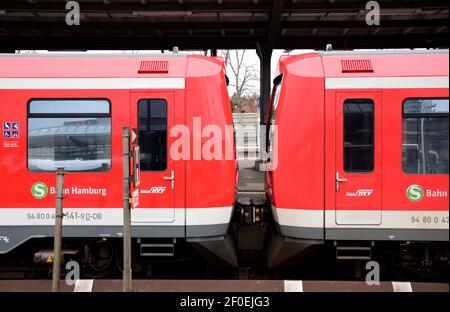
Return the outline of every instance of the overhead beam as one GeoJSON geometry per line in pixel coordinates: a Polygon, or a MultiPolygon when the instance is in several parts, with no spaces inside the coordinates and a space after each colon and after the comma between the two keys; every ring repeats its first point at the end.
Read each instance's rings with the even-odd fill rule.
{"type": "MultiPolygon", "coordinates": [[[[322,12],[326,11],[331,12],[340,12],[361,10],[365,10],[368,0],[361,0],[345,2],[325,2],[303,1],[304,0],[293,3],[286,4],[285,11],[291,13],[299,11],[306,12],[322,12]]],[[[448,9],[448,1],[438,0],[429,1],[425,0],[413,0],[409,1],[379,1],[382,10],[403,10],[408,9],[412,10],[423,9],[448,9]]]]}
{"type": "MultiPolygon", "coordinates": [[[[0,25],[4,29],[26,29],[30,30],[35,29],[40,31],[45,30],[54,30],[57,24],[59,29],[64,28],[70,30],[98,30],[119,29],[138,30],[147,29],[157,24],[158,29],[165,30],[179,30],[194,29],[192,30],[213,29],[256,29],[264,30],[268,27],[266,22],[174,22],[162,23],[140,22],[90,22],[86,21],[75,27],[69,26],[63,20],[59,23],[46,21],[20,22],[2,21],[0,25]]],[[[276,29],[302,29],[306,30],[315,29],[330,29],[363,28],[372,29],[374,26],[368,26],[365,21],[281,21],[276,29]]],[[[434,27],[439,28],[448,26],[448,19],[428,19],[388,20],[383,21],[377,28],[407,28],[434,27]]]]}
{"type": "MultiPolygon", "coordinates": [[[[75,36],[19,36],[1,35],[0,40],[0,50],[38,50],[42,49],[59,50],[68,50],[73,49],[80,50],[95,49],[129,50],[149,49],[153,50],[170,49],[174,46],[184,49],[255,49],[254,42],[264,40],[264,36],[256,36],[250,40],[245,36],[229,36],[225,37],[215,36],[200,36],[196,35],[193,37],[179,36],[171,38],[152,36],[75,36]]],[[[326,44],[332,44],[334,50],[347,49],[386,48],[449,48],[448,33],[442,33],[419,35],[415,34],[383,35],[343,36],[339,37],[321,36],[312,37],[308,36],[284,36],[279,38],[273,48],[280,49],[325,49],[326,44]]]]}
{"type": "MultiPolygon", "coordinates": [[[[232,12],[253,11],[251,12],[268,11],[272,8],[271,3],[244,3],[241,1],[232,1],[221,4],[217,2],[203,3],[186,3],[180,4],[179,2],[157,3],[117,3],[105,4],[101,2],[89,2],[79,1],[81,10],[88,13],[94,12],[111,13],[118,13],[138,11],[159,12],[191,11],[194,12],[232,12]]],[[[65,2],[40,2],[35,4],[12,1],[1,1],[0,8],[7,11],[22,12],[65,12],[65,2]]]]}
{"type": "Polygon", "coordinates": [[[416,34],[380,35],[334,36],[297,37],[284,37],[279,39],[276,45],[277,48],[289,50],[292,49],[315,49],[324,50],[327,44],[332,44],[334,50],[366,49],[413,48],[448,48],[449,44],[448,33],[443,34],[416,34]]]}
{"type": "MultiPolygon", "coordinates": [[[[91,12],[114,13],[138,11],[181,11],[204,12],[259,12],[263,11],[267,12],[273,9],[271,2],[259,2],[244,3],[241,1],[234,1],[203,3],[172,2],[163,4],[159,3],[152,3],[140,0],[140,2],[130,3],[119,3],[111,2],[109,5],[102,2],[89,2],[79,1],[81,9],[85,12],[91,12]]],[[[286,3],[284,13],[307,12],[321,12],[326,11],[333,12],[356,11],[364,10],[367,4],[366,0],[362,1],[360,0],[348,2],[319,2],[310,0],[307,2],[303,1],[294,3],[286,3]]],[[[65,11],[65,2],[40,2],[34,3],[13,1],[9,0],[0,2],[0,9],[8,11],[35,12],[46,12],[65,11]]],[[[398,10],[410,9],[412,10],[421,9],[448,9],[448,2],[443,0],[435,0],[431,1],[421,0],[399,1],[380,2],[381,9],[398,10]]]]}

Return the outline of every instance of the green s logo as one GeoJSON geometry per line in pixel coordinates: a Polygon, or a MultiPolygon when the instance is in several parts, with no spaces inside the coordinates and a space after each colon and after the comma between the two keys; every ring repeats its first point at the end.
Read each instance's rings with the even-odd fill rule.
{"type": "Polygon", "coordinates": [[[46,197],[48,193],[48,188],[46,184],[41,182],[35,182],[31,188],[31,194],[37,199],[42,199],[46,197]]]}
{"type": "Polygon", "coordinates": [[[423,199],[424,193],[424,192],[423,188],[419,185],[412,185],[408,187],[406,191],[406,197],[412,202],[417,202],[423,199]]]}

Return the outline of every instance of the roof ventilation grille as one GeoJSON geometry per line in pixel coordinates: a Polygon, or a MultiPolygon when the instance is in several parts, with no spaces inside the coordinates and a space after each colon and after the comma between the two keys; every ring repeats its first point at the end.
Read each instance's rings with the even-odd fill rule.
{"type": "Polygon", "coordinates": [[[369,60],[341,60],[342,68],[342,72],[345,73],[372,73],[374,72],[371,61],[369,60]]]}
{"type": "Polygon", "coordinates": [[[142,61],[138,73],[141,74],[165,74],[169,72],[168,67],[168,61],[142,61]]]}

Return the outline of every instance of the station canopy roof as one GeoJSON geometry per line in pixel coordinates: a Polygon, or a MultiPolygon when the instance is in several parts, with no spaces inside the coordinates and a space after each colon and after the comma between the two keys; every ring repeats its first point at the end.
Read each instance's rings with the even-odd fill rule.
{"type": "Polygon", "coordinates": [[[51,49],[49,50],[78,50],[101,49],[131,50],[170,49],[175,46],[181,49],[253,49],[258,46],[267,49],[324,49],[327,44],[332,44],[334,49],[397,48],[445,48],[449,45],[448,36],[449,2],[440,0],[427,1],[411,0],[380,0],[380,25],[368,26],[366,22],[366,1],[352,0],[162,0],[78,0],[81,12],[80,26],[68,26],[65,22],[66,15],[65,0],[0,0],[0,51],[51,49]]]}

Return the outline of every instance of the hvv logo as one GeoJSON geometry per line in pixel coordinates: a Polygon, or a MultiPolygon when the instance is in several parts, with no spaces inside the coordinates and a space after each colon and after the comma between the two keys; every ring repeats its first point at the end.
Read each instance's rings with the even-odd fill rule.
{"type": "Polygon", "coordinates": [[[152,188],[145,190],[141,190],[141,194],[162,194],[166,191],[167,187],[152,187],[152,188]]]}
{"type": "Polygon", "coordinates": [[[372,189],[360,189],[353,193],[351,192],[347,192],[346,195],[348,197],[370,197],[373,193],[374,190],[372,189]]]}

